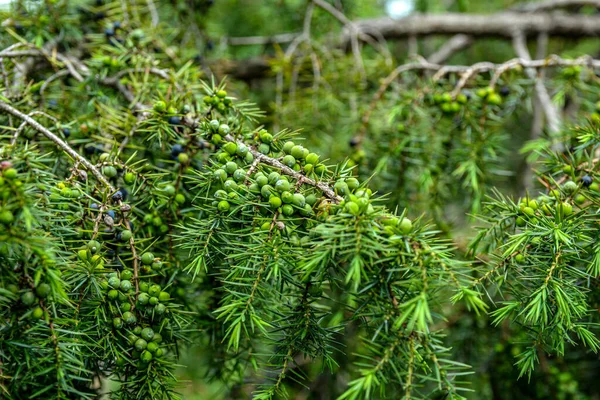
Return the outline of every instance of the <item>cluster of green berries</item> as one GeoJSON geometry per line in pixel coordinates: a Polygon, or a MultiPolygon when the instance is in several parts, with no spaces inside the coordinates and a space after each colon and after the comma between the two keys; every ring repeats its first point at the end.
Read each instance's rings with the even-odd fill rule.
{"type": "Polygon", "coordinates": [[[437,93],[433,95],[433,99],[434,103],[438,105],[443,112],[447,114],[451,114],[456,113],[460,111],[462,106],[467,103],[469,99],[467,95],[463,93],[458,94],[454,100],[450,92],[446,92],[441,94],[437,93]]]}
{"type": "Polygon", "coordinates": [[[67,210],[73,204],[72,200],[82,197],[82,190],[77,183],[63,182],[59,182],[56,186],[52,188],[49,197],[50,201],[57,203],[57,207],[62,210],[67,210]]]}
{"type": "Polygon", "coordinates": [[[218,90],[211,95],[205,96],[203,100],[206,105],[213,107],[220,111],[224,111],[232,105],[232,99],[227,97],[227,91],[220,89],[222,90],[218,90]]]}
{"type": "Polygon", "coordinates": [[[489,104],[494,105],[498,105],[502,104],[502,96],[498,93],[496,92],[494,88],[490,87],[485,87],[487,88],[481,88],[476,91],[477,96],[484,100],[489,104]]]}
{"type": "Polygon", "coordinates": [[[206,134],[209,140],[215,145],[219,145],[223,142],[223,138],[231,132],[231,129],[229,125],[225,123],[221,123],[219,120],[213,119],[207,123],[206,128],[206,134]]]}
{"type": "MultiPolygon", "coordinates": [[[[542,215],[551,216],[555,215],[559,218],[565,218],[573,214],[573,206],[569,200],[572,199],[576,204],[581,205],[586,202],[586,197],[582,194],[578,192],[580,188],[578,184],[573,181],[566,181],[560,189],[551,190],[548,195],[542,195],[535,199],[523,198],[519,203],[519,215],[516,219],[516,226],[523,227],[529,223],[534,224],[538,223],[538,218],[542,215]]],[[[585,187],[594,189],[591,184],[585,187]]]]}
{"type": "MultiPolygon", "coordinates": [[[[127,329],[127,336],[118,335],[125,338],[132,351],[132,356],[144,363],[148,363],[154,358],[160,358],[166,350],[160,348],[159,344],[162,340],[162,336],[154,331],[151,327],[141,328],[145,325],[165,325],[161,322],[169,312],[166,305],[171,299],[170,294],[162,289],[160,285],[144,281],[139,281],[139,293],[135,302],[135,286],[132,281],[133,272],[127,268],[119,272],[113,272],[106,275],[106,279],[101,281],[100,286],[105,293],[108,308],[112,316],[111,326],[115,332],[127,329]]],[[[156,262],[152,253],[145,253],[141,258],[143,264],[156,262]]]]}
{"type": "Polygon", "coordinates": [[[29,308],[28,315],[31,318],[35,320],[43,319],[46,313],[40,305],[40,301],[46,299],[51,293],[51,286],[47,283],[42,282],[37,285],[33,291],[29,288],[21,289],[17,285],[13,283],[6,285],[5,290],[11,294],[6,298],[10,299],[14,299],[15,302],[19,302],[24,306],[29,308]]]}
{"type": "Polygon", "coordinates": [[[9,225],[13,223],[15,218],[13,211],[7,207],[3,206],[3,203],[10,200],[12,191],[17,188],[21,187],[23,185],[22,181],[18,179],[18,171],[14,168],[8,162],[4,162],[3,168],[0,175],[0,202],[0,224],[3,225],[9,225]]]}

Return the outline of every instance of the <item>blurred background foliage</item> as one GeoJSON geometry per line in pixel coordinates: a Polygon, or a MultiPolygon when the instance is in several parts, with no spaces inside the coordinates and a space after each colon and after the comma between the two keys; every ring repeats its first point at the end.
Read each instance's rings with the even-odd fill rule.
{"type": "MultiPolygon", "coordinates": [[[[434,81],[430,73],[408,72],[392,82],[381,99],[376,102],[367,124],[363,119],[384,79],[398,66],[428,57],[447,42],[448,36],[432,36],[383,41],[380,48],[361,44],[362,70],[354,53],[338,43],[345,27],[332,14],[319,7],[313,8],[309,38],[297,44],[296,52],[289,54],[290,39],[278,44],[274,37],[284,34],[300,35],[305,28],[306,0],[153,0],[160,20],[156,27],[149,27],[152,16],[145,1],[18,1],[4,6],[4,32],[0,38],[3,47],[21,38],[41,46],[61,34],[61,47],[87,54],[85,43],[104,42],[115,21],[121,23],[120,45],[126,47],[128,39],[144,41],[145,51],[127,54],[119,45],[104,44],[96,55],[99,63],[107,57],[133,65],[150,54],[165,65],[194,69],[201,78],[227,77],[228,91],[236,97],[253,101],[267,113],[262,122],[268,130],[298,129],[307,146],[335,163],[347,160],[361,178],[369,178],[390,209],[408,208],[415,218],[422,214],[435,221],[441,231],[456,243],[459,255],[466,253],[466,245],[473,236],[473,219],[468,215],[479,211],[484,200],[494,187],[511,196],[533,189],[531,176],[527,176],[527,156],[553,141],[547,131],[532,139],[533,109],[533,81],[520,71],[504,73],[497,84],[494,101],[477,93],[489,85],[491,73],[476,74],[460,93],[468,98],[454,110],[445,110],[441,97],[453,90],[459,78],[453,73],[434,81]],[[236,38],[257,37],[264,43],[252,45],[236,45],[236,38]]],[[[525,334],[518,325],[492,327],[488,319],[454,307],[447,314],[449,338],[456,359],[473,366],[471,399],[600,399],[599,359],[581,348],[570,348],[565,357],[550,357],[540,353],[540,363],[530,378],[519,379],[514,357],[523,351],[520,340],[525,334]]],[[[391,15],[396,18],[417,13],[493,13],[517,8],[529,2],[508,0],[333,0],[327,2],[351,21],[391,15]]],[[[545,83],[567,126],[592,123],[600,95],[599,79],[592,69],[574,67],[547,69],[545,83]]],[[[248,399],[248,389],[242,386],[226,392],[220,383],[205,381],[213,360],[206,358],[201,344],[183,352],[179,374],[185,399],[248,399]]],[[[509,39],[482,37],[443,62],[453,65],[471,65],[483,61],[503,63],[517,56],[509,39]]],[[[542,58],[553,53],[570,60],[585,55],[598,58],[600,50],[599,38],[571,38],[551,37],[542,58]]],[[[335,377],[324,371],[310,389],[298,388],[296,399],[325,399],[341,390],[335,377]]],[[[65,106],[64,120],[87,109],[91,119],[97,105],[80,103],[67,97],[48,95],[47,107],[65,106]]],[[[345,354],[338,355],[341,372],[352,357],[352,343],[346,343],[345,354]]],[[[583,6],[575,9],[578,14],[595,15],[597,8],[583,6]]],[[[529,42],[531,54],[539,53],[535,36],[529,42]]]]}

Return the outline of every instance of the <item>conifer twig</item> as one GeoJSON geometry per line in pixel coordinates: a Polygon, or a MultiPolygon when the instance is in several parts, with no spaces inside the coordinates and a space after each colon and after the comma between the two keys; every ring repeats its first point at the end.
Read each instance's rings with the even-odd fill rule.
{"type": "Polygon", "coordinates": [[[0,101],[0,109],[8,113],[25,121],[33,128],[44,135],[75,160],[82,164],[89,171],[106,187],[113,193],[115,189],[101,172],[85,158],[79,154],[60,138],[45,127],[29,116],[14,108],[4,101],[0,101]]]}

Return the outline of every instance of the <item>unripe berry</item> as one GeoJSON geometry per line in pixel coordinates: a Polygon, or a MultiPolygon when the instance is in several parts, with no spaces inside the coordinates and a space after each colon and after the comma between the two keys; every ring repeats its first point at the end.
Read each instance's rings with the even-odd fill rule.
{"type": "Polygon", "coordinates": [[[411,220],[407,218],[403,218],[400,222],[398,226],[401,232],[405,234],[406,234],[410,233],[413,227],[412,222],[411,220]]]}
{"type": "Polygon", "coordinates": [[[50,294],[51,290],[51,288],[49,284],[43,283],[36,288],[36,292],[37,296],[41,298],[45,298],[50,294]]]}
{"type": "Polygon", "coordinates": [[[106,177],[111,178],[116,177],[118,172],[114,166],[105,166],[103,169],[103,173],[106,177]]]}
{"type": "Polygon", "coordinates": [[[170,294],[168,292],[162,291],[159,294],[158,299],[159,297],[159,301],[164,302],[170,300],[170,294]]]}
{"type": "Polygon", "coordinates": [[[151,296],[158,296],[161,291],[161,286],[157,284],[153,284],[155,285],[151,285],[148,291],[148,294],[151,296]]]}
{"type": "Polygon", "coordinates": [[[289,141],[284,144],[282,149],[286,154],[290,154],[292,150],[292,149],[295,145],[294,142],[290,141],[289,141]]]}
{"type": "Polygon", "coordinates": [[[112,289],[107,293],[107,297],[111,300],[116,300],[118,297],[119,296],[119,292],[117,290],[113,289],[112,289]]]}
{"type": "Polygon", "coordinates": [[[166,105],[164,101],[158,101],[154,103],[153,107],[154,111],[163,113],[166,109],[166,105]]]}
{"type": "Polygon", "coordinates": [[[150,265],[154,261],[154,257],[155,258],[153,254],[149,252],[142,254],[141,260],[142,264],[146,265],[150,265]]]}
{"type": "Polygon", "coordinates": [[[142,338],[143,338],[148,341],[152,340],[154,336],[155,335],[153,330],[150,328],[144,328],[141,333],[142,338]]]}
{"type": "Polygon", "coordinates": [[[44,313],[43,309],[40,307],[35,307],[32,313],[32,317],[35,319],[40,319],[43,317],[44,313]]]}
{"type": "Polygon", "coordinates": [[[283,157],[282,162],[285,165],[291,168],[292,167],[296,164],[296,159],[291,155],[287,155],[283,157]]]}
{"type": "Polygon", "coordinates": [[[36,299],[35,295],[31,291],[27,291],[21,295],[21,301],[24,305],[29,306],[35,303],[36,299]]]}
{"type": "Polygon", "coordinates": [[[138,351],[142,351],[146,349],[148,343],[147,342],[147,341],[141,338],[136,341],[134,346],[138,351]]]}
{"type": "Polygon", "coordinates": [[[280,198],[274,196],[269,199],[269,203],[272,208],[279,208],[282,204],[282,202],[280,198]]]}
{"type": "Polygon", "coordinates": [[[302,146],[296,145],[291,149],[291,154],[294,158],[299,160],[300,159],[304,158],[304,149],[302,146]]]}
{"type": "Polygon", "coordinates": [[[3,210],[1,211],[0,212],[0,223],[7,225],[12,223],[14,221],[14,217],[13,213],[9,210],[3,210]]]}
{"type": "Polygon", "coordinates": [[[226,212],[230,210],[230,205],[228,201],[224,200],[223,200],[219,202],[217,206],[218,210],[222,212],[226,212]]]}
{"type": "Polygon", "coordinates": [[[122,328],[124,324],[123,325],[123,320],[119,317],[114,317],[112,323],[114,328],[118,329],[122,328]]]}
{"type": "Polygon", "coordinates": [[[570,194],[576,191],[578,187],[578,186],[575,182],[571,181],[567,181],[563,186],[562,188],[566,193],[570,194]]]}

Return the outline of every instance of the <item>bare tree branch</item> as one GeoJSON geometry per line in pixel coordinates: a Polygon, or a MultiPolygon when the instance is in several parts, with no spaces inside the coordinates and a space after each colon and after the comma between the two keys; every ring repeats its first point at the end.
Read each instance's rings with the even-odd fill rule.
{"type": "MultiPolygon", "coordinates": [[[[543,80],[536,78],[536,72],[533,68],[526,67],[526,73],[530,79],[535,79],[535,88],[537,98],[544,112],[550,133],[555,134],[559,132],[560,130],[561,121],[560,116],[549,95],[547,90],[544,85],[543,80]]],[[[522,59],[530,62],[531,60],[530,54],[527,48],[526,40],[524,34],[520,32],[515,32],[513,40],[513,46],[517,55],[522,59]]]]}
{"type": "MultiPolygon", "coordinates": [[[[524,35],[535,34],[545,32],[550,36],[575,37],[593,37],[600,36],[600,16],[568,15],[545,13],[526,14],[515,12],[503,12],[489,15],[455,13],[437,14],[415,14],[401,19],[395,20],[388,17],[360,20],[355,22],[353,26],[366,34],[376,31],[388,40],[407,37],[411,35],[417,35],[422,36],[440,34],[446,35],[465,34],[477,37],[501,37],[512,39],[514,31],[521,31],[524,35]]],[[[351,38],[347,33],[343,39],[343,43],[349,43],[351,38]]]]}
{"type": "Polygon", "coordinates": [[[301,33],[283,33],[270,36],[257,36],[239,37],[235,37],[225,38],[225,43],[232,46],[257,45],[265,45],[275,43],[279,43],[279,44],[292,42],[297,37],[301,35],[301,33]]]}
{"type": "Polygon", "coordinates": [[[85,158],[79,154],[60,138],[46,128],[28,115],[25,114],[6,103],[0,100],[0,109],[14,116],[23,120],[33,128],[44,135],[75,160],[84,166],[89,171],[106,187],[113,193],[115,189],[98,169],[85,158]]]}
{"type": "Polygon", "coordinates": [[[473,42],[473,37],[463,34],[457,34],[451,38],[446,42],[435,52],[428,57],[428,62],[435,64],[441,64],[447,61],[451,56],[460,51],[464,49],[469,47],[473,42]]]}
{"type": "Polygon", "coordinates": [[[547,11],[562,8],[575,8],[586,6],[590,6],[600,8],[600,0],[549,0],[549,1],[530,3],[522,4],[517,6],[513,8],[513,10],[523,12],[534,12],[547,11]]]}

